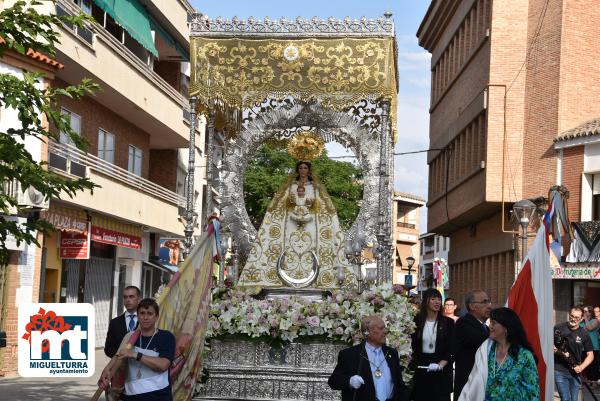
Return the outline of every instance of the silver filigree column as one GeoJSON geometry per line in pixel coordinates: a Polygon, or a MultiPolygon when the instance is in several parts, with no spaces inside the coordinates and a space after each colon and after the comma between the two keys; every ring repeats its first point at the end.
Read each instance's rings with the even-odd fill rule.
{"type": "Polygon", "coordinates": [[[385,100],[381,102],[382,112],[380,146],[379,175],[379,204],[378,223],[379,229],[376,235],[377,239],[377,285],[392,281],[391,250],[391,245],[390,241],[391,235],[391,200],[392,196],[390,182],[390,145],[391,147],[389,120],[390,102],[385,100]]]}
{"type": "Polygon", "coordinates": [[[189,100],[190,108],[190,126],[189,149],[188,169],[186,187],[186,208],[185,221],[186,223],[184,231],[185,236],[184,245],[185,249],[184,250],[185,256],[189,255],[193,244],[194,220],[195,220],[194,203],[195,148],[195,142],[197,118],[197,102],[198,100],[196,96],[192,96],[189,100]]]}
{"type": "Polygon", "coordinates": [[[207,213],[206,216],[207,220],[212,215],[213,211],[213,196],[212,191],[215,175],[219,173],[215,171],[214,154],[214,118],[210,112],[207,115],[207,135],[206,140],[208,143],[208,149],[206,157],[207,170],[207,187],[205,204],[207,213]]]}

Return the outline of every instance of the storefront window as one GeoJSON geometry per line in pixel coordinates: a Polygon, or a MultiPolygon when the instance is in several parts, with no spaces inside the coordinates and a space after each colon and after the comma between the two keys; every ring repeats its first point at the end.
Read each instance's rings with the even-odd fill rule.
{"type": "Polygon", "coordinates": [[[574,305],[585,305],[600,306],[600,282],[596,281],[574,281],[573,286],[573,297],[574,305]]]}

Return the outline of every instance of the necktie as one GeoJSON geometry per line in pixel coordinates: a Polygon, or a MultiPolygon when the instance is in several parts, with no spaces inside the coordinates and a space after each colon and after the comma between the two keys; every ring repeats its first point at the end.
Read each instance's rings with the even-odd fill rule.
{"type": "Polygon", "coordinates": [[[135,315],[133,314],[129,314],[128,316],[130,320],[129,319],[128,328],[129,331],[133,331],[135,328],[135,323],[134,319],[135,315]]]}
{"type": "Polygon", "coordinates": [[[489,330],[488,326],[484,323],[483,325],[482,323],[484,331],[487,336],[489,334],[489,330]]]}
{"type": "MultiPolygon", "coordinates": [[[[379,378],[375,378],[374,383],[375,381],[376,398],[381,401],[385,401],[387,398],[387,394],[385,394],[386,386],[385,380],[384,376],[379,378]]],[[[382,362],[381,349],[377,349],[374,351],[375,359],[375,365],[379,367],[379,369],[383,370],[381,365],[383,364],[382,362]]]]}

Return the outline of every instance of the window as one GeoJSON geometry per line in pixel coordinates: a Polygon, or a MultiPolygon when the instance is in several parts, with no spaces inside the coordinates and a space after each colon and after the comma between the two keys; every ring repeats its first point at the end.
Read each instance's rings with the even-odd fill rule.
{"type": "MultiPolygon", "coordinates": [[[[65,108],[61,108],[61,113],[69,117],[70,117],[70,127],[77,135],[81,135],[81,117],[65,108]]],[[[63,144],[71,145],[72,146],[76,146],[72,140],[67,133],[60,131],[60,137],[59,142],[63,144]]]]}
{"type": "Polygon", "coordinates": [[[83,12],[87,14],[91,14],[92,6],[92,0],[73,0],[73,2],[81,8],[83,12]]]}
{"type": "Polygon", "coordinates": [[[114,135],[102,129],[99,129],[98,136],[98,157],[101,159],[114,164],[114,135]]]}
{"type": "Polygon", "coordinates": [[[435,248],[436,252],[439,252],[439,246],[440,238],[438,237],[434,237],[435,248]]]}
{"type": "Polygon", "coordinates": [[[128,171],[141,177],[142,165],[142,151],[134,146],[130,145],[129,146],[128,169],[128,171]]]}

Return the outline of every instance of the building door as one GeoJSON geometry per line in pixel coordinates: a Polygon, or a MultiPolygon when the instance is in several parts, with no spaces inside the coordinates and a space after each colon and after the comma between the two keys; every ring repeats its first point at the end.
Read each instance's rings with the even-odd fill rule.
{"type": "Polygon", "coordinates": [[[96,315],[95,318],[95,331],[96,345],[104,344],[110,320],[110,315],[112,292],[112,283],[114,267],[114,259],[103,258],[99,257],[91,257],[88,263],[88,268],[85,275],[85,283],[84,302],[94,305],[96,315]]]}

